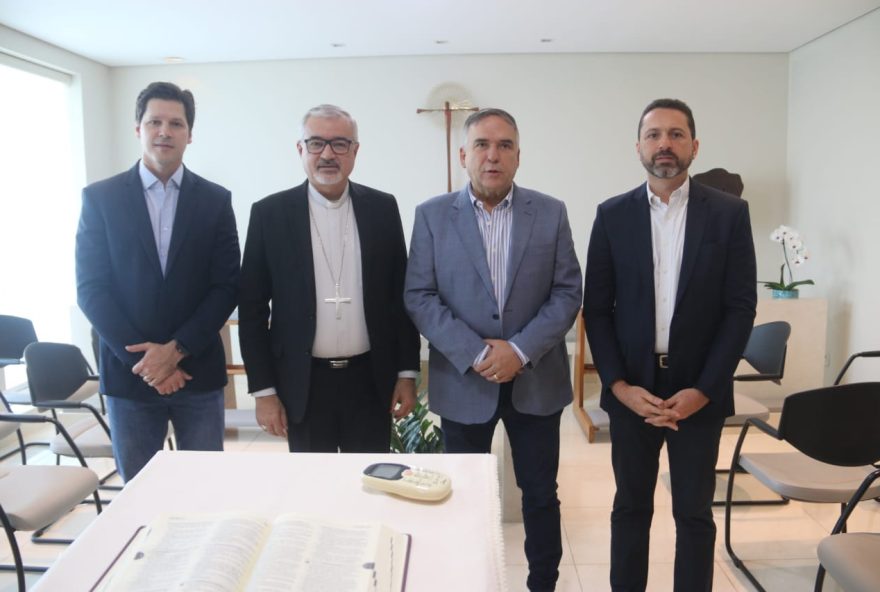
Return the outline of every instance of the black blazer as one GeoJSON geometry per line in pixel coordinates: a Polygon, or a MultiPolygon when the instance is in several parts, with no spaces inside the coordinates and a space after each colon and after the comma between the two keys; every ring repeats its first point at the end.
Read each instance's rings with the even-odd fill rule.
{"type": "Polygon", "coordinates": [[[193,377],[186,387],[195,390],[221,389],[226,383],[225,355],[219,333],[235,306],[240,263],[240,253],[236,225],[229,191],[185,169],[181,185],[165,273],[163,277],[137,164],[128,171],[90,185],[83,190],[82,207],[76,242],[76,266],[78,303],[100,336],[100,360],[102,393],[131,399],[158,396],[156,391],[130,372],[143,355],[126,352],[124,346],[144,342],[164,343],[176,338],[192,354],[181,362],[181,367],[193,377]]]}
{"type": "MultiPolygon", "coordinates": [[[[271,195],[253,204],[243,257],[239,307],[239,339],[250,392],[275,387],[291,421],[300,422],[304,416],[310,384],[311,353],[316,327],[315,285],[308,200],[308,182],[297,187],[271,195]]],[[[370,347],[372,372],[381,405],[389,405],[399,370],[419,370],[419,336],[403,307],[402,297],[406,263],[406,248],[397,204],[394,196],[350,182],[350,194],[360,240],[364,307],[370,347]]]]}
{"type": "MultiPolygon", "coordinates": [[[[733,414],[732,377],[750,334],[756,310],[756,265],[747,201],[691,181],[681,270],[669,339],[670,374],[675,391],[692,386],[700,389],[711,401],[692,418],[726,417],[733,414]]],[[[603,384],[601,407],[610,413],[628,410],[610,391],[610,385],[618,379],[652,390],[654,382],[655,307],[650,213],[645,184],[599,205],[589,244],[584,289],[584,320],[592,355],[603,384]]]]}

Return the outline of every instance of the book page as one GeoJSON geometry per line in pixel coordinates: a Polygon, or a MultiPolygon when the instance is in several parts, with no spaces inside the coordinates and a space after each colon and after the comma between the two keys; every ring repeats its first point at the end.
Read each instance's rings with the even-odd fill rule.
{"type": "Polygon", "coordinates": [[[198,517],[173,516],[160,519],[149,529],[143,539],[135,542],[123,561],[100,590],[128,592],[165,592],[169,590],[209,592],[236,592],[243,588],[261,546],[269,530],[268,522],[258,518],[223,515],[207,515],[198,517]]]}
{"type": "Polygon", "coordinates": [[[366,524],[344,525],[316,521],[300,517],[286,516],[276,520],[255,569],[248,592],[262,592],[336,590],[372,592],[377,589],[375,564],[381,529],[378,524],[366,524]]]}

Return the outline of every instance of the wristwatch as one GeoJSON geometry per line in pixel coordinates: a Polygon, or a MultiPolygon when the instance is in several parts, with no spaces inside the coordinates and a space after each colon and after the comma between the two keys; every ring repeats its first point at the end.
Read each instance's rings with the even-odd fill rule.
{"type": "Polygon", "coordinates": [[[190,352],[178,341],[176,341],[176,351],[181,354],[184,358],[190,356],[190,352]]]}

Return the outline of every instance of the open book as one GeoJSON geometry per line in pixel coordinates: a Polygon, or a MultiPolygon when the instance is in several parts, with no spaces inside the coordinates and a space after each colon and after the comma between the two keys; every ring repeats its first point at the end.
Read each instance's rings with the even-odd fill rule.
{"type": "Polygon", "coordinates": [[[300,515],[283,515],[272,521],[252,516],[206,514],[161,517],[148,527],[140,530],[92,590],[104,592],[164,592],[169,590],[224,592],[338,591],[343,592],[400,592],[404,590],[411,537],[375,523],[345,524],[314,520],[300,515]]]}

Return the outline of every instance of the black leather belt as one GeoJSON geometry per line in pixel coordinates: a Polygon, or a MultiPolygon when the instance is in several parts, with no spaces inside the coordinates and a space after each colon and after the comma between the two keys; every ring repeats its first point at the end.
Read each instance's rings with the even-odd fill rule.
{"type": "Polygon", "coordinates": [[[337,370],[349,368],[363,363],[369,360],[369,352],[366,352],[353,357],[327,358],[320,358],[312,357],[312,363],[313,366],[337,370]]]}
{"type": "Polygon", "coordinates": [[[656,364],[658,368],[663,369],[669,369],[669,354],[656,354],[655,356],[656,360],[656,364]]]}

